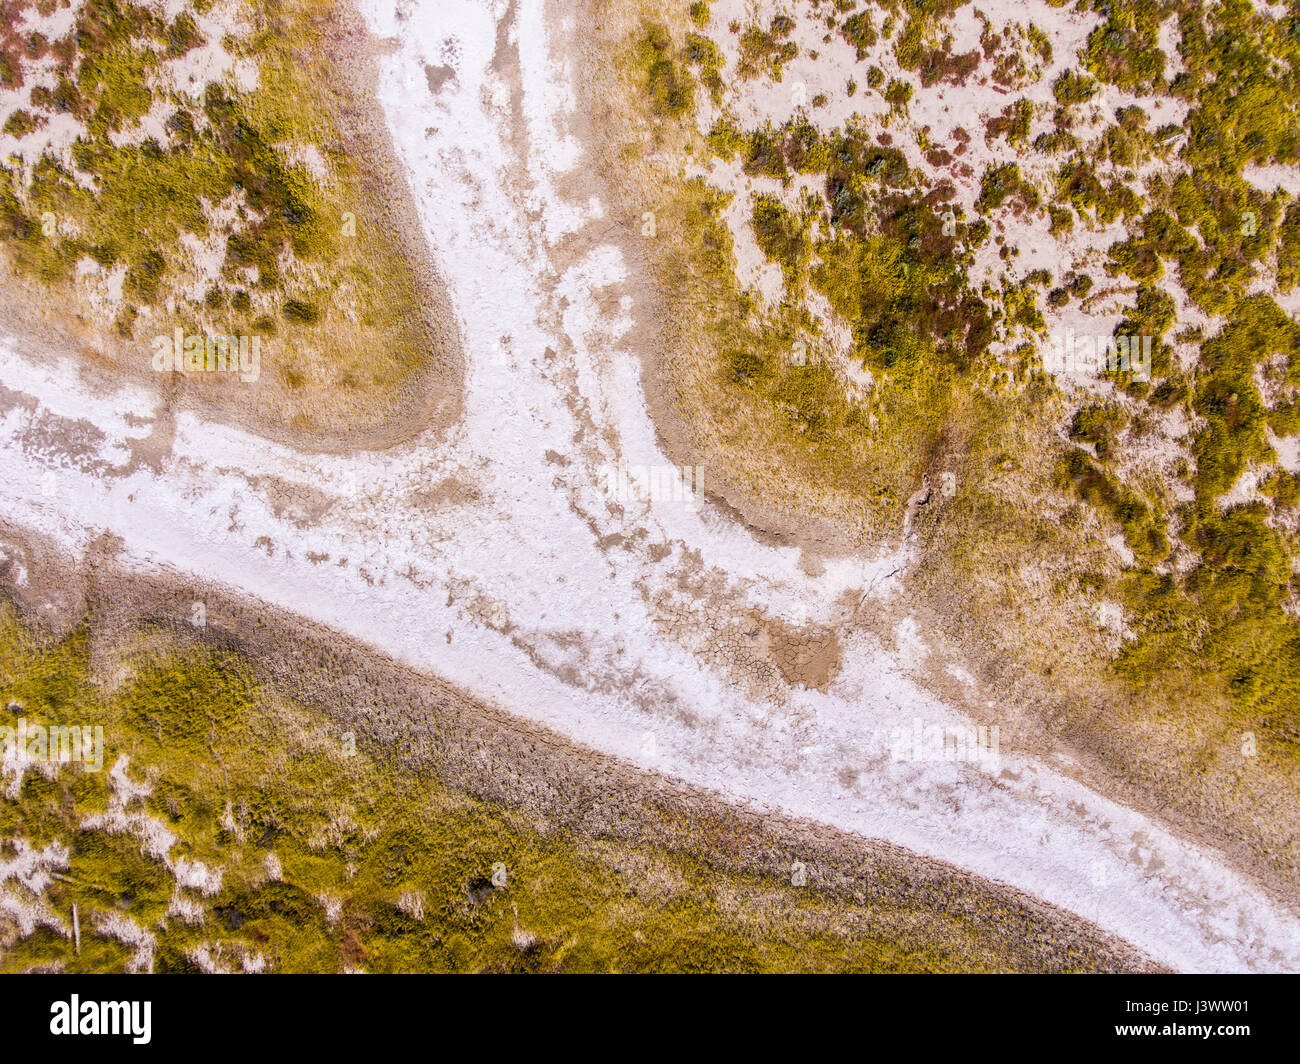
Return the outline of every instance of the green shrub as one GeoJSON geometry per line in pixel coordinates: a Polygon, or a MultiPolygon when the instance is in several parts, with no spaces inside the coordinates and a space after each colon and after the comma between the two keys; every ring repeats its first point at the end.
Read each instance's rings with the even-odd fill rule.
{"type": "Polygon", "coordinates": [[[646,90],[651,99],[653,113],[678,118],[692,108],[694,103],[694,84],[689,71],[673,57],[670,37],[666,28],[660,24],[652,24],[645,27],[644,34],[635,50],[643,68],[646,90]]]}

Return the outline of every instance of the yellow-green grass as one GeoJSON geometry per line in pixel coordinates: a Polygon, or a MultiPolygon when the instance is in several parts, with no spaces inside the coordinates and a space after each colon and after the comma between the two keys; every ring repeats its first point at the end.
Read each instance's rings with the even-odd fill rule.
{"type": "MultiPolygon", "coordinates": [[[[431,330],[420,283],[384,199],[404,195],[373,154],[383,135],[370,128],[357,96],[363,75],[339,68],[333,43],[347,11],[333,0],[278,0],[242,9],[249,31],[205,41],[188,8],[169,23],[142,5],[88,0],[68,38],[41,46],[63,57],[59,91],[23,110],[19,122],[74,117],[83,128],[68,160],[45,154],[0,162],[0,250],[15,271],[14,292],[35,303],[47,291],[56,323],[79,330],[92,352],[106,352],[138,374],[150,372],[154,338],[181,328],[186,334],[262,336],[262,377],[252,386],[233,375],[195,374],[184,382],[205,398],[311,434],[372,429],[387,420],[422,374],[450,378],[455,365],[444,339],[431,330]],[[236,60],[256,63],[258,87],[244,93],[229,79],[209,84],[199,99],[176,90],[166,72],[199,49],[219,44],[236,60]],[[107,270],[126,269],[119,306],[89,300],[74,278],[77,262],[90,258],[107,270]],[[151,107],[166,116],[167,146],[150,136],[114,143],[115,135],[130,132],[151,107]],[[183,243],[187,237],[215,246],[218,273],[208,284],[183,243]],[[305,152],[315,152],[326,172],[314,172],[305,152]],[[217,218],[222,206],[236,209],[233,221],[217,218]]],[[[7,53],[19,67],[30,53],[30,42],[14,42],[7,53]]],[[[347,60],[364,71],[364,56],[347,60]]]]}

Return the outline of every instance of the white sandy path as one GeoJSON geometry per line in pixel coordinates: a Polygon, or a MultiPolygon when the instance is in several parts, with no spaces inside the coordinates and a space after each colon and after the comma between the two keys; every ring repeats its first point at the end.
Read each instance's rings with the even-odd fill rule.
{"type": "Polygon", "coordinates": [[[423,438],[385,455],[311,458],[184,414],[161,475],[141,469],[124,478],[94,463],[122,467],[130,438],[147,434],[155,402],[141,390],[95,395],[70,366],[38,369],[13,344],[0,341],[0,384],[44,405],[15,405],[0,419],[0,516],[59,537],[76,553],[104,528],[120,536],[127,557],[144,570],[172,569],[218,583],[311,617],[589,746],[725,794],[939,857],[1079,913],[1170,965],[1187,970],[1300,970],[1300,923],[1219,861],[1132,812],[1005,748],[999,775],[962,763],[895,763],[889,758],[891,728],[961,720],[910,680],[904,667],[860,633],[846,636],[845,668],[830,690],[764,700],[747,698],[731,673],[710,670],[657,626],[649,596],[664,595],[686,610],[698,605],[676,582],[692,551],[719,580],[721,611],[756,605],[785,616],[829,620],[842,591],[867,589],[903,561],[839,562],[815,579],[799,570],[797,551],[763,546],[709,506],[636,505],[624,519],[608,512],[598,485],[606,461],[660,464],[633,357],[618,344],[628,322],[601,313],[596,293],[626,277],[617,249],[598,246],[548,293],[554,240],[586,223],[593,206],[566,204],[553,192],[563,169],[583,162],[564,135],[568,72],[552,60],[555,28],[537,0],[518,3],[524,120],[538,149],[526,159],[529,188],[511,186],[510,88],[489,71],[503,3],[449,0],[393,7],[368,0],[361,7],[377,35],[401,41],[383,67],[382,101],[432,245],[448,276],[470,366],[465,419],[444,445],[423,438]],[[337,495],[336,506],[310,527],[279,516],[258,479],[267,475],[337,495]],[[97,424],[106,435],[80,456],[60,451],[46,428],[68,419],[97,424]],[[450,477],[479,489],[478,501],[455,507],[422,507],[418,493],[450,477]],[[456,68],[436,98],[427,89],[425,62],[456,68]],[[599,537],[647,531],[625,548],[600,549],[599,537]],[[671,555],[656,563],[647,547],[671,546],[671,555]],[[545,461],[548,449],[570,459],[564,467],[545,461]]]}

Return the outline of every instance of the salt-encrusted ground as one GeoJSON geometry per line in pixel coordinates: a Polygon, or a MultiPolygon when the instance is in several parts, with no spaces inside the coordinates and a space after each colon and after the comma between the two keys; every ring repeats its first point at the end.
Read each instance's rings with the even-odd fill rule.
{"type": "MultiPolygon", "coordinates": [[[[462,422],[440,445],[427,436],[386,454],[314,457],[184,414],[166,425],[152,394],[79,379],[74,366],[36,363],[13,341],[0,341],[2,517],[60,537],[75,554],[108,530],[135,566],[192,573],[196,600],[209,580],[316,619],[592,747],[741,799],[897,843],[1015,886],[1090,919],[1175,968],[1201,970],[1300,968],[1300,921],[1213,856],[1003,743],[999,765],[891,760],[891,730],[963,721],[909,678],[909,668],[928,655],[923,634],[905,624],[891,654],[853,623],[889,590],[905,556],[805,565],[798,549],[767,546],[705,502],[610,503],[602,489],[611,464],[661,466],[633,352],[620,344],[637,311],[638,289],[618,248],[593,239],[574,265],[562,266],[566,235],[594,237],[606,226],[599,201],[570,202],[559,190],[585,157],[568,124],[574,101],[565,54],[575,21],[539,0],[360,1],[374,34],[396,44],[383,66],[382,99],[432,246],[448,276],[469,366],[462,422]],[[772,633],[792,631],[812,647],[837,635],[842,664],[818,690],[785,682],[772,633]]],[[[996,726],[1010,710],[990,703],[972,723],[996,726]]]]}

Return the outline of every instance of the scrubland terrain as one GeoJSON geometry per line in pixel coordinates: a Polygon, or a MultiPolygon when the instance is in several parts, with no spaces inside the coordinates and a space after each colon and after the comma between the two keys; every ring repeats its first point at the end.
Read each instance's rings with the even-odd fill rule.
{"type": "Polygon", "coordinates": [[[921,560],[908,571],[909,609],[924,614],[923,630],[955,648],[998,699],[1024,708],[1039,745],[1091,765],[1287,881],[1295,874],[1296,748],[1296,393],[1296,118],[1290,105],[1298,41],[1289,14],[1248,4],[717,4],[683,5],[674,21],[620,4],[597,5],[598,20],[629,47],[616,81],[647,106],[608,109],[625,123],[612,168],[648,139],[659,148],[629,199],[659,212],[657,263],[671,309],[656,368],[681,416],[680,448],[701,455],[738,508],[779,533],[810,526],[844,547],[898,539],[910,499],[921,560]],[[1053,358],[1063,340],[1149,337],[1149,372],[1053,358]]]}

